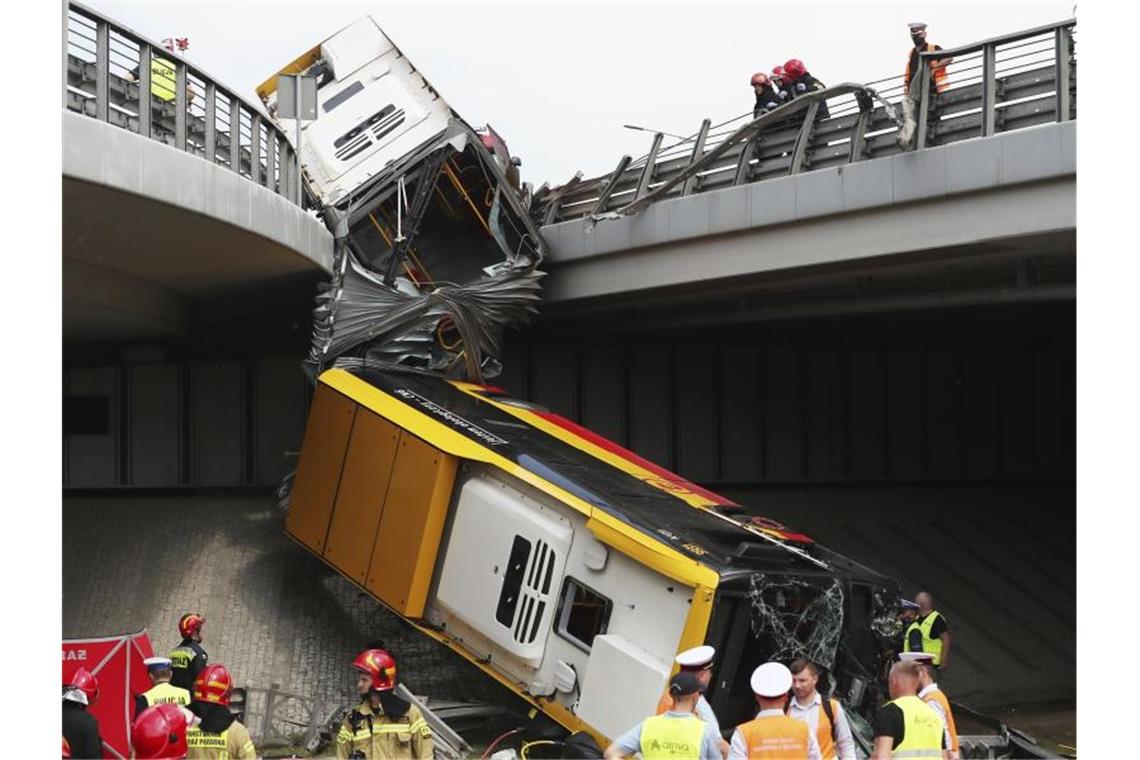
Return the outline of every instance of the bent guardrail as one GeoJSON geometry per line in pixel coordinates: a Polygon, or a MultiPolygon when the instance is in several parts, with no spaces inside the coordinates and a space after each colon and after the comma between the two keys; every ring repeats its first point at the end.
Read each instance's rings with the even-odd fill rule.
{"type": "Polygon", "coordinates": [[[611,173],[583,180],[581,171],[560,187],[539,187],[531,207],[534,218],[543,225],[618,211],[628,214],[644,206],[642,198],[673,198],[890,155],[909,149],[918,150],[1037,125],[1076,119],[1075,19],[1071,19],[923,56],[927,58],[954,58],[947,67],[948,85],[939,93],[930,92],[928,66],[920,66],[916,94],[916,133],[905,147],[900,145],[899,121],[894,113],[905,98],[901,61],[900,74],[864,84],[884,101],[876,107],[859,88],[843,85],[831,88],[825,97],[830,118],[817,120],[818,109],[784,106],[762,117],[757,130],[743,129],[754,122],[751,111],[715,125],[707,117],[695,134],[666,147],[663,133],[654,134],[649,152],[635,161],[624,155],[611,173]]]}
{"type": "Polygon", "coordinates": [[[245,101],[196,66],[158,44],[79,3],[69,2],[64,22],[64,108],[102,121],[199,156],[237,173],[301,206],[302,193],[296,153],[283,135],[255,105],[245,101]]]}

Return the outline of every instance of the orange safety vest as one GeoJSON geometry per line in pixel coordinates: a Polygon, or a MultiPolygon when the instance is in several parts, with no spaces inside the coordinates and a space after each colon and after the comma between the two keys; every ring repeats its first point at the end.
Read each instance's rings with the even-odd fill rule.
{"type": "Polygon", "coordinates": [[[756,718],[738,727],[746,746],[749,760],[793,760],[800,758],[807,760],[810,743],[809,727],[805,723],[785,715],[769,715],[756,718]]]}
{"type": "MultiPolygon", "coordinates": [[[[831,722],[828,718],[827,713],[823,708],[821,699],[816,731],[817,739],[823,760],[828,760],[837,757],[837,750],[833,738],[833,728],[831,722]]],[[[838,714],[839,704],[837,700],[830,699],[832,716],[838,714]]]]}
{"type": "Polygon", "coordinates": [[[959,749],[959,743],[954,719],[949,702],[945,694],[940,689],[935,689],[922,698],[926,702],[937,702],[941,707],[946,718],[951,745],[950,750],[957,752],[959,749]]]}
{"type": "MultiPolygon", "coordinates": [[[[931,65],[936,92],[940,93],[947,89],[948,85],[948,77],[945,65],[937,66],[931,65]]],[[[904,93],[908,93],[912,75],[910,63],[910,55],[908,54],[904,77],[904,93]]],[[[926,48],[923,52],[932,52],[936,49],[933,43],[926,43],[926,48]]]]}

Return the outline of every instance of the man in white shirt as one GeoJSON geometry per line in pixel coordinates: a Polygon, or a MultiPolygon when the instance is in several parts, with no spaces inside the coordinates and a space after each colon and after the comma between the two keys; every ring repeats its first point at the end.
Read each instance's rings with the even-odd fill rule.
{"type": "Polygon", "coordinates": [[[796,659],[791,665],[793,698],[789,703],[787,712],[789,716],[806,723],[819,744],[823,760],[856,760],[856,753],[849,723],[839,700],[829,699],[826,704],[817,690],[819,675],[816,665],[807,659],[796,659]]]}

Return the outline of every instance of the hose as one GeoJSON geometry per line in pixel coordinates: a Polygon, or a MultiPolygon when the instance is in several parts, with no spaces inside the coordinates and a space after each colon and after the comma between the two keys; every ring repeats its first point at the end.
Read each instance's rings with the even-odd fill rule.
{"type": "Polygon", "coordinates": [[[535,740],[537,741],[528,742],[523,744],[520,750],[520,760],[528,760],[527,751],[532,747],[542,745],[559,745],[564,744],[564,742],[552,740],[535,740]]]}
{"type": "Polygon", "coordinates": [[[479,760],[486,760],[490,755],[493,749],[504,739],[514,734],[518,733],[523,729],[516,728],[504,733],[497,738],[489,745],[479,760]]]}

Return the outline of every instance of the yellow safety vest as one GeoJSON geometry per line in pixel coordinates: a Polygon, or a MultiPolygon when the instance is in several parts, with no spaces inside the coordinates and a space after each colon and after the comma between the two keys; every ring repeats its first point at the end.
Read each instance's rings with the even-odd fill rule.
{"type": "Polygon", "coordinates": [[[149,707],[160,704],[175,704],[185,706],[189,705],[191,700],[190,694],[187,690],[174,686],[167,682],[157,684],[142,695],[149,707]]]}
{"type": "Polygon", "coordinates": [[[904,718],[904,739],[892,751],[891,758],[941,758],[944,732],[944,724],[935,711],[916,696],[904,696],[889,702],[900,707],[904,718]]]}
{"type": "Polygon", "coordinates": [[[163,101],[170,102],[175,100],[176,82],[176,68],[172,63],[156,56],[151,58],[151,94],[163,101]]]}
{"type": "Polygon", "coordinates": [[[911,623],[904,634],[904,652],[912,651],[910,645],[910,632],[917,629],[922,635],[922,647],[921,651],[933,654],[933,665],[941,665],[942,643],[941,638],[931,638],[931,631],[934,624],[941,614],[932,610],[923,620],[920,625],[917,620],[911,623]]]}
{"type": "Polygon", "coordinates": [[[694,715],[675,717],[667,715],[658,715],[646,719],[642,725],[640,740],[641,755],[647,760],[669,759],[684,760],[699,760],[706,724],[694,715]]]}
{"type": "Polygon", "coordinates": [[[186,730],[187,760],[243,760],[256,757],[256,751],[247,729],[241,723],[234,721],[228,728],[219,733],[209,733],[202,731],[200,727],[191,727],[186,730]]]}

